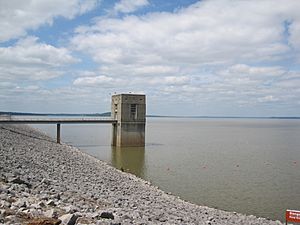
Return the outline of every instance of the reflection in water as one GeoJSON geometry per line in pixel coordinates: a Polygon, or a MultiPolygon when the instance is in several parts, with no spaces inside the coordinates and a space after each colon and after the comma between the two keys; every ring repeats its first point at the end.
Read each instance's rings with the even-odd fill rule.
{"type": "Polygon", "coordinates": [[[125,172],[129,172],[136,175],[137,176],[143,178],[145,173],[144,168],[145,170],[145,147],[118,147],[112,146],[111,153],[111,162],[113,166],[119,169],[123,169],[125,172]]]}

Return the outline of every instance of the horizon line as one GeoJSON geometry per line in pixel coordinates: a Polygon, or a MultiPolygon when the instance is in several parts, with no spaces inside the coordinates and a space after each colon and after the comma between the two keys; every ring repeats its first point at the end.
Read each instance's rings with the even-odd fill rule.
{"type": "MultiPolygon", "coordinates": [[[[158,117],[164,118],[162,117],[169,118],[258,118],[256,119],[263,118],[272,118],[277,119],[275,118],[282,119],[300,119],[300,116],[227,116],[229,115],[219,116],[199,115],[164,115],[148,114],[150,115],[146,115],[146,117],[155,117],[160,118],[158,117]]],[[[103,116],[111,113],[112,112],[94,113],[45,113],[25,112],[20,112],[4,111],[0,111],[0,115],[26,115],[31,116],[29,115],[35,116],[33,115],[40,116],[48,116],[46,115],[52,116],[50,115],[57,116],[61,115],[70,116],[103,116]]]]}

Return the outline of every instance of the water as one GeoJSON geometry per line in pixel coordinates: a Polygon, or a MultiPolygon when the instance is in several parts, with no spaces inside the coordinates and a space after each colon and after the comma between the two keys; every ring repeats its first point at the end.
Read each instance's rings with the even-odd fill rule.
{"type": "MultiPolygon", "coordinates": [[[[195,203],[229,211],[234,211],[284,221],[284,214],[286,209],[300,209],[300,120],[252,119],[195,119],[165,118],[151,118],[147,120],[146,133],[146,148],[114,148],[110,147],[111,133],[111,125],[107,124],[93,125],[62,125],[62,141],[78,147],[83,151],[109,163],[117,168],[121,168],[142,178],[150,181],[164,190],[179,196],[184,199],[195,203]]],[[[55,125],[34,125],[54,137],[56,130],[55,125]]]]}

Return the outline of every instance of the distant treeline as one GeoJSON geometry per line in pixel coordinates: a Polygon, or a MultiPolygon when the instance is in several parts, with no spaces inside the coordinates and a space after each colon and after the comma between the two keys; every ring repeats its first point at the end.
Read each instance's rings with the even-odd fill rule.
{"type": "Polygon", "coordinates": [[[0,115],[20,116],[95,116],[110,117],[111,115],[111,113],[110,112],[100,113],[83,113],[79,114],[61,113],[37,113],[13,112],[0,112],[0,115]]]}
{"type": "MultiPolygon", "coordinates": [[[[111,116],[111,112],[97,113],[83,113],[79,114],[69,113],[38,113],[12,112],[8,112],[0,111],[0,115],[19,116],[82,116],[109,117],[111,116]]],[[[179,116],[159,115],[148,115],[145,117],[160,118],[199,118],[226,119],[276,119],[300,119],[300,117],[284,117],[286,116],[278,117],[249,117],[229,116],[179,116]]]]}
{"type": "Polygon", "coordinates": [[[243,116],[245,117],[241,116],[170,116],[152,115],[147,115],[147,117],[153,117],[170,118],[196,118],[219,119],[300,119],[300,117],[255,117],[247,116],[249,117],[243,116]]]}

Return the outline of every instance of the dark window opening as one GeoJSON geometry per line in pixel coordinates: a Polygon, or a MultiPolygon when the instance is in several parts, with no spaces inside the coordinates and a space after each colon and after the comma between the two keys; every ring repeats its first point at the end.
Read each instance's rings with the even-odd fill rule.
{"type": "Polygon", "coordinates": [[[130,107],[130,113],[132,118],[137,119],[137,104],[131,104],[130,107]]]}
{"type": "Polygon", "coordinates": [[[114,104],[114,119],[117,119],[118,107],[118,105],[116,104],[114,104]]]}

